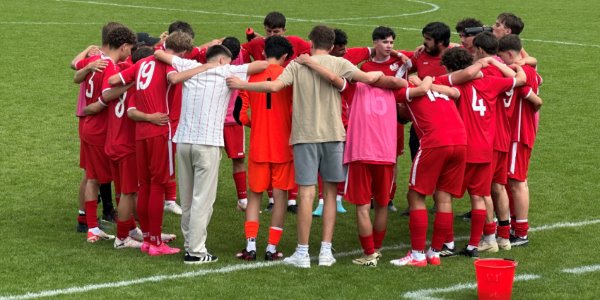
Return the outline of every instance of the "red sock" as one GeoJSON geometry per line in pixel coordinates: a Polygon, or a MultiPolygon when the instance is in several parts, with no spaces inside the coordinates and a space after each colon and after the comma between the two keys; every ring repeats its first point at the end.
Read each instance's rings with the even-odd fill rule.
{"type": "Polygon", "coordinates": [[[444,243],[447,243],[454,242],[454,238],[453,223],[454,220],[453,219],[450,225],[450,229],[449,227],[448,233],[445,239],[444,243]]]}
{"type": "Polygon", "coordinates": [[[269,198],[273,198],[273,190],[271,186],[269,186],[268,190],[267,188],[267,193],[269,198]]]}
{"type": "Polygon", "coordinates": [[[128,224],[129,230],[133,230],[137,227],[136,223],[135,218],[132,214],[129,220],[128,219],[128,224]]]}
{"type": "Polygon", "coordinates": [[[497,233],[500,238],[509,239],[510,235],[510,227],[509,225],[507,226],[498,226],[497,229],[497,233]]]}
{"type": "Polygon", "coordinates": [[[453,222],[453,212],[436,212],[435,216],[433,234],[431,244],[431,248],[439,252],[441,250],[450,230],[451,230],[453,222]]]}
{"type": "Polygon", "coordinates": [[[125,239],[129,234],[130,220],[124,221],[117,219],[117,238],[121,239],[125,239]]]}
{"type": "Polygon", "coordinates": [[[245,229],[246,239],[252,238],[256,238],[258,234],[259,226],[259,222],[257,221],[246,221],[244,225],[245,229]]]}
{"type": "Polygon", "coordinates": [[[87,224],[86,216],[84,213],[83,215],[79,214],[77,218],[78,223],[85,224],[87,224]]]}
{"type": "Polygon", "coordinates": [[[370,255],[374,253],[375,252],[374,241],[374,237],[373,235],[365,236],[364,237],[359,235],[359,239],[364,253],[366,255],[370,255]]]}
{"type": "MultiPolygon", "coordinates": [[[[288,199],[291,200],[296,200],[297,198],[298,190],[298,186],[296,185],[293,186],[295,187],[288,191],[288,199]]],[[[272,194],[272,191],[271,192],[272,194]]]]}
{"type": "Polygon", "coordinates": [[[394,179],[390,193],[390,199],[394,199],[395,197],[395,195],[397,187],[396,181],[394,179]]]}
{"type": "Polygon", "coordinates": [[[91,229],[97,227],[98,227],[97,212],[98,204],[98,200],[96,199],[90,199],[85,202],[85,209],[86,213],[85,217],[87,222],[88,228],[91,229]]]}
{"type": "Polygon", "coordinates": [[[149,243],[149,230],[150,232],[148,209],[149,205],[150,185],[146,183],[141,183],[139,187],[137,205],[137,210],[140,226],[142,231],[144,235],[144,241],[149,243]]]}
{"type": "Polygon", "coordinates": [[[323,182],[322,178],[319,173],[318,178],[318,185],[319,195],[318,193],[319,199],[323,199],[323,182]]]}
{"type": "Polygon", "coordinates": [[[344,195],[345,189],[345,181],[343,182],[339,182],[337,185],[337,195],[342,196],[344,195]]]}
{"type": "Polygon", "coordinates": [[[493,235],[496,233],[497,227],[496,229],[497,225],[496,222],[492,222],[490,223],[486,223],[484,224],[483,233],[486,236],[493,235]]]}
{"type": "Polygon", "coordinates": [[[382,243],[385,237],[386,233],[386,229],[382,230],[383,231],[378,231],[374,229],[373,230],[373,235],[372,233],[374,246],[375,249],[379,249],[382,247],[382,243]]]}
{"type": "Polygon", "coordinates": [[[281,238],[283,231],[283,229],[282,228],[272,227],[272,225],[269,229],[269,231],[268,244],[272,245],[277,246],[281,238]]]}
{"type": "Polygon", "coordinates": [[[471,229],[470,236],[469,245],[477,247],[480,241],[487,213],[485,209],[481,209],[477,210],[471,210],[471,229]]]}
{"type": "Polygon", "coordinates": [[[238,199],[243,199],[247,198],[246,176],[246,171],[241,171],[243,172],[238,172],[233,174],[233,177],[235,184],[237,192],[238,199]]]}
{"type": "Polygon", "coordinates": [[[175,180],[170,180],[165,186],[165,198],[163,199],[168,200],[175,201],[177,198],[177,185],[175,180]]]}
{"type": "Polygon", "coordinates": [[[428,215],[427,210],[423,209],[421,210],[414,210],[410,211],[409,222],[410,236],[411,240],[412,250],[419,251],[425,251],[426,239],[428,224],[428,215]]]}
{"type": "Polygon", "coordinates": [[[528,233],[529,226],[528,225],[528,221],[526,221],[516,220],[515,235],[522,238],[527,237],[528,233]]]}
{"type": "Polygon", "coordinates": [[[150,184],[150,196],[148,206],[148,210],[150,241],[153,245],[157,246],[161,244],[161,230],[163,218],[164,208],[164,204],[163,204],[165,192],[165,184],[150,184]]]}

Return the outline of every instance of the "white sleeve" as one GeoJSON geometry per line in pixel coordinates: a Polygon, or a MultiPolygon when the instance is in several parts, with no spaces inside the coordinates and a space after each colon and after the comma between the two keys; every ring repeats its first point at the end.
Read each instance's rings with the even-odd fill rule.
{"type": "Polygon", "coordinates": [[[230,76],[234,76],[239,78],[244,81],[247,81],[248,76],[247,71],[248,73],[248,64],[245,64],[241,65],[229,65],[228,71],[230,76]]]}
{"type": "Polygon", "coordinates": [[[172,60],[172,66],[179,72],[194,68],[195,67],[201,65],[201,64],[194,60],[184,59],[177,56],[174,56],[172,60]]]}

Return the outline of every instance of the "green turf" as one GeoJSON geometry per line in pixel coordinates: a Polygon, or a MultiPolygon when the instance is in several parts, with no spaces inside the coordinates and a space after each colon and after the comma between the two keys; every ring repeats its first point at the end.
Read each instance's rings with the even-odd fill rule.
{"type": "MultiPolygon", "coordinates": [[[[0,2],[0,37],[2,41],[0,93],[2,104],[0,162],[0,297],[194,271],[221,268],[241,264],[233,256],[244,244],[243,215],[235,210],[235,196],[229,160],[223,158],[215,212],[209,228],[208,248],[221,259],[210,266],[184,267],[181,256],[150,258],[136,251],[115,251],[110,242],[87,244],[84,235],[76,233],[77,191],[79,181],[77,121],[74,115],[78,86],[72,83],[73,72],[68,68],[71,59],[89,44],[99,44],[101,24],[111,21],[124,22],[134,30],[159,35],[173,20],[182,19],[194,25],[197,44],[231,34],[243,40],[245,27],[251,26],[261,33],[262,16],[273,10],[281,10],[288,18],[288,34],[305,37],[313,25],[324,22],[348,32],[351,46],[369,46],[371,30],[379,24],[397,29],[396,49],[412,49],[421,43],[420,28],[430,21],[444,21],[452,28],[462,17],[475,17],[490,25],[501,11],[513,11],[527,23],[522,36],[526,50],[539,60],[539,73],[545,78],[540,93],[545,102],[541,112],[540,128],[529,171],[531,198],[530,222],[533,227],[548,224],[600,219],[600,212],[597,208],[600,153],[597,149],[600,124],[594,107],[598,93],[596,63],[600,48],[600,4],[592,1],[434,1],[441,8],[431,13],[400,17],[396,15],[428,10],[430,6],[414,1],[355,2],[351,1],[244,1],[228,2],[135,0],[127,1],[54,1],[24,0],[0,2]],[[375,19],[331,20],[382,16],[390,17],[375,19]],[[568,45],[534,40],[569,42],[582,45],[568,45]],[[224,12],[248,16],[226,16],[224,12]],[[128,6],[102,5],[108,3],[128,6]]],[[[410,291],[451,286],[476,281],[471,260],[460,258],[444,260],[442,266],[422,269],[399,269],[389,265],[388,260],[402,255],[407,248],[384,251],[384,258],[376,269],[362,269],[351,264],[352,255],[340,257],[334,267],[303,270],[279,266],[141,284],[58,296],[62,298],[152,297],[195,298],[398,298],[410,291]]],[[[600,263],[595,255],[600,241],[598,225],[532,232],[530,247],[497,254],[519,260],[518,274],[537,274],[541,279],[515,283],[515,299],[593,299],[598,295],[597,273],[574,275],[559,272],[564,269],[600,263]]],[[[350,213],[339,216],[333,245],[339,254],[359,249],[353,208],[346,204],[350,213]]],[[[408,219],[391,213],[385,247],[408,243],[408,219]]],[[[400,160],[399,186],[395,202],[399,208],[404,209],[409,159],[405,155],[400,160]]],[[[289,214],[280,249],[290,255],[295,246],[295,216],[289,214]]],[[[475,299],[475,289],[434,295],[449,299],[475,299]]],[[[317,255],[321,222],[315,219],[311,242],[311,254],[317,255]]],[[[178,216],[166,215],[164,230],[180,234],[178,216]]],[[[266,226],[269,214],[263,213],[258,246],[261,254],[266,243],[266,226]]],[[[461,236],[468,234],[468,223],[456,219],[456,235],[461,236]]],[[[458,200],[455,207],[456,212],[468,211],[468,201],[458,200]]],[[[182,248],[183,241],[179,238],[174,245],[182,248]]]]}

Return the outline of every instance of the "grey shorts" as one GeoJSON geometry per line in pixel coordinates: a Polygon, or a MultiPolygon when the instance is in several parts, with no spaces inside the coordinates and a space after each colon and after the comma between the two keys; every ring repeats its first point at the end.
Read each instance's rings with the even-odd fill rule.
{"type": "Polygon", "coordinates": [[[324,182],[344,182],[346,175],[346,169],[343,164],[344,142],[324,142],[322,143],[310,143],[296,144],[293,146],[294,158],[295,180],[298,185],[313,185],[317,184],[317,176],[319,172],[324,182]]]}

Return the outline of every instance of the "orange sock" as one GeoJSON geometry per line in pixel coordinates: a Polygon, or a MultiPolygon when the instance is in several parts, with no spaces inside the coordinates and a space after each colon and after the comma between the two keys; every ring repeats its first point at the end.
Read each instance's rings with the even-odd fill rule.
{"type": "Polygon", "coordinates": [[[258,234],[259,226],[259,222],[255,221],[246,221],[244,225],[245,229],[246,239],[252,238],[256,238],[258,234]]]}
{"type": "Polygon", "coordinates": [[[268,244],[272,245],[277,246],[281,238],[283,230],[282,228],[274,227],[270,227],[269,230],[268,244]]]}

